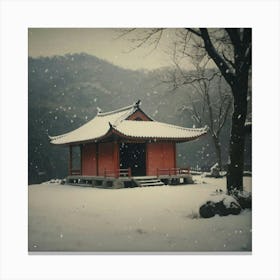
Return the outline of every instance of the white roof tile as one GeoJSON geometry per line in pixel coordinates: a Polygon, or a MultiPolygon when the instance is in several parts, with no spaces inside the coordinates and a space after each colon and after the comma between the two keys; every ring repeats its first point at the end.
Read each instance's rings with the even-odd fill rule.
{"type": "Polygon", "coordinates": [[[205,128],[194,129],[177,126],[160,122],[154,121],[141,121],[123,120],[120,124],[114,127],[117,131],[124,135],[129,137],[142,138],[170,139],[185,139],[190,138],[188,139],[196,138],[207,132],[207,129],[205,128]]]}

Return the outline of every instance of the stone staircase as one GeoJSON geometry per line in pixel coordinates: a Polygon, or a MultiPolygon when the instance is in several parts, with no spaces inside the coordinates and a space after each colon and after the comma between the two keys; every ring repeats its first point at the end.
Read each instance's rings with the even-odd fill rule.
{"type": "Polygon", "coordinates": [[[164,186],[164,183],[156,177],[154,176],[144,176],[142,177],[133,177],[133,179],[138,186],[143,187],[151,187],[160,186],[164,186]]]}

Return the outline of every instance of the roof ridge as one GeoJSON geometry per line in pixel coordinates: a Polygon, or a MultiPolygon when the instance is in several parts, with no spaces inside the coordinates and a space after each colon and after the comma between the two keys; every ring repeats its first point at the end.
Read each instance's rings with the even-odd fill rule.
{"type": "MultiPolygon", "coordinates": [[[[154,123],[158,123],[166,126],[172,127],[183,130],[194,131],[203,131],[205,130],[206,132],[208,127],[206,126],[198,128],[189,128],[176,125],[168,123],[161,122],[157,121],[154,121],[154,123]]],[[[121,122],[126,121],[135,121],[133,120],[124,120],[121,122]]]]}
{"type": "MultiPolygon", "coordinates": [[[[152,139],[150,138],[159,139],[184,139],[188,141],[195,139],[207,133],[207,128],[206,126],[202,128],[186,128],[174,125],[172,125],[155,121],[153,122],[139,122],[131,120],[125,120],[120,123],[125,125],[125,127],[119,126],[113,126],[113,127],[117,132],[126,137],[138,138],[145,139],[152,139]],[[146,128],[147,135],[146,133],[146,135],[142,133],[140,135],[136,133],[136,134],[131,131],[131,129],[135,128],[135,126],[131,127],[131,126],[126,127],[127,122],[128,123],[132,123],[133,122],[143,125],[146,124],[152,124],[156,125],[158,124],[163,125],[168,128],[184,131],[181,133],[186,133],[188,134],[184,134],[176,135],[176,132],[172,131],[172,133],[170,136],[170,131],[166,134],[165,135],[161,134],[162,135],[155,134],[154,135],[150,128],[146,128]]],[[[153,126],[152,129],[154,129],[153,126]]]]}
{"type": "Polygon", "coordinates": [[[136,103],[138,102],[134,103],[131,105],[117,109],[112,111],[106,112],[99,112],[98,111],[97,116],[105,116],[117,113],[128,110],[129,109],[136,108],[140,105],[136,103]]]}

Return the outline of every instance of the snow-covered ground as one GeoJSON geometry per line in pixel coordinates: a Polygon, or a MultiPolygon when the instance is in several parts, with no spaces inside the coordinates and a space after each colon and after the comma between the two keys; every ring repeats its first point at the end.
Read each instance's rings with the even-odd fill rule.
{"type": "MultiPolygon", "coordinates": [[[[217,189],[226,190],[226,178],[217,179],[198,176],[193,176],[197,184],[178,186],[170,186],[143,188],[119,189],[114,190],[108,189],[89,188],[55,184],[29,185],[29,251],[65,251],[120,252],[159,252],[184,251],[188,252],[201,251],[252,251],[252,218],[251,211],[247,210],[242,211],[240,215],[235,216],[231,215],[223,217],[218,216],[208,219],[197,218],[199,205],[203,202],[217,189]]],[[[251,191],[251,177],[244,177],[245,186],[246,190],[251,191]]]]}

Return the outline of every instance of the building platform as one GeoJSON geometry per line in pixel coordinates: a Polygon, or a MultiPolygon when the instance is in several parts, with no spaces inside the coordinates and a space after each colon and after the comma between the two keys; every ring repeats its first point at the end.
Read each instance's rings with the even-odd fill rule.
{"type": "Polygon", "coordinates": [[[74,185],[86,187],[91,187],[111,189],[129,188],[138,187],[151,187],[169,185],[192,184],[193,182],[191,174],[180,174],[178,175],[170,175],[150,176],[124,177],[118,177],[120,178],[97,176],[92,176],[72,175],[67,177],[66,183],[70,185],[74,185]]]}

